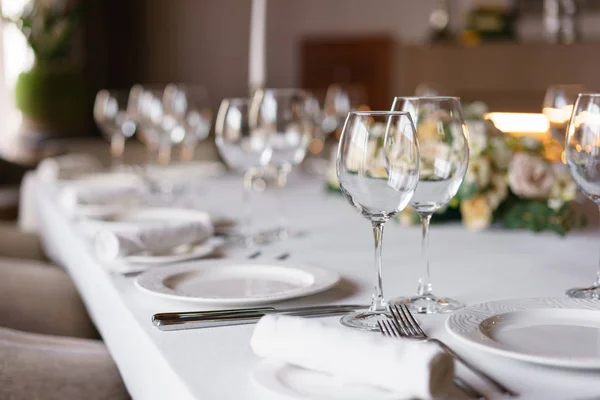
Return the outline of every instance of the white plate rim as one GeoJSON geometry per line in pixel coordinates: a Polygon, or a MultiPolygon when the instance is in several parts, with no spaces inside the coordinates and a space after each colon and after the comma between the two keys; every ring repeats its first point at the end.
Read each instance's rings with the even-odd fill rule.
{"type": "MultiPolygon", "coordinates": [[[[251,382],[256,386],[260,388],[286,397],[292,399],[298,399],[299,394],[281,383],[277,376],[281,370],[288,367],[295,368],[299,368],[281,361],[269,359],[262,359],[253,367],[250,377],[251,382]]],[[[390,392],[390,397],[385,397],[386,400],[398,400],[402,397],[397,396],[390,392]]],[[[326,397],[309,397],[303,396],[300,398],[324,400],[326,397]]],[[[315,371],[310,371],[316,374],[322,374],[322,373],[315,371]]]]}
{"type": "Polygon", "coordinates": [[[451,335],[464,343],[482,350],[498,355],[542,365],[578,369],[600,369],[600,357],[575,357],[571,358],[547,356],[522,353],[505,347],[480,332],[479,325],[485,320],[496,315],[511,312],[540,309],[568,309],[600,311],[600,302],[593,300],[562,297],[544,297],[540,298],[514,299],[486,302],[468,306],[451,314],[446,320],[445,325],[446,329],[451,335]]]}
{"type": "Polygon", "coordinates": [[[217,305],[248,305],[272,303],[311,295],[325,291],[336,285],[341,280],[340,275],[336,272],[312,265],[288,262],[263,262],[251,260],[205,260],[173,266],[158,267],[147,270],[136,278],[135,285],[144,292],[160,297],[181,301],[217,305]],[[170,276],[205,268],[217,268],[232,267],[241,265],[283,268],[292,268],[313,275],[314,279],[312,284],[304,288],[300,288],[272,295],[252,298],[223,298],[188,296],[159,285],[170,276]]]}
{"type": "Polygon", "coordinates": [[[133,255],[122,258],[126,262],[136,264],[144,264],[148,265],[153,264],[165,264],[182,262],[204,257],[211,255],[216,249],[224,243],[224,240],[212,237],[208,239],[204,242],[193,246],[191,250],[188,252],[180,254],[162,255],[133,255]]]}

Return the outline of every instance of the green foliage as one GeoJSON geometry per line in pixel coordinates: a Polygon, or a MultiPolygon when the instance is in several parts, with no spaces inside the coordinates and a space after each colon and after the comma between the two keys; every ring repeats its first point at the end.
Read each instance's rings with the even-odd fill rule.
{"type": "Polygon", "coordinates": [[[458,201],[458,205],[463,201],[468,200],[475,196],[478,192],[477,186],[475,182],[468,182],[464,180],[461,185],[455,197],[458,201]]]}
{"type": "Polygon", "coordinates": [[[552,231],[562,236],[566,235],[572,228],[584,226],[586,222],[584,217],[576,214],[567,203],[556,209],[549,206],[546,200],[528,200],[518,199],[513,195],[510,199],[505,202],[497,211],[495,216],[496,220],[502,223],[505,228],[510,229],[527,229],[535,232],[548,231],[552,231]]]}
{"type": "Polygon", "coordinates": [[[44,121],[59,129],[76,125],[84,119],[86,114],[86,96],[83,76],[79,73],[67,70],[63,71],[46,68],[37,65],[32,69],[19,75],[15,88],[15,105],[26,115],[36,120],[44,121]]]}

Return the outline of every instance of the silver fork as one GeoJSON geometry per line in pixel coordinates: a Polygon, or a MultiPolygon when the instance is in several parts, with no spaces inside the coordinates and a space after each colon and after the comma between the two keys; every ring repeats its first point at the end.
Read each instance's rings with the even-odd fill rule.
{"type": "Polygon", "coordinates": [[[395,326],[402,337],[410,338],[425,341],[436,343],[474,373],[494,387],[503,394],[508,396],[515,397],[519,395],[509,389],[493,378],[477,368],[469,362],[464,359],[442,342],[434,338],[429,338],[421,328],[419,324],[404,304],[398,305],[390,305],[389,308],[395,326]]]}
{"type": "MultiPolygon", "coordinates": [[[[485,399],[485,396],[466,382],[455,375],[454,380],[455,384],[467,394],[468,396],[479,399],[485,399]]],[[[384,336],[391,337],[402,337],[401,333],[397,329],[393,323],[385,320],[381,321],[377,321],[380,331],[384,336]]]]}

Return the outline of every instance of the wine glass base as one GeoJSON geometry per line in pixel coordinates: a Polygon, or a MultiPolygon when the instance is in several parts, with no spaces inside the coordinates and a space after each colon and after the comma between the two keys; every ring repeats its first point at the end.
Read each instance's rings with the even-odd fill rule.
{"type": "Polygon", "coordinates": [[[600,286],[593,286],[586,288],[574,288],[567,290],[566,295],[572,298],[587,299],[600,300],[600,286]]]}
{"type": "Polygon", "coordinates": [[[450,313],[465,307],[464,304],[449,298],[440,298],[432,294],[427,295],[419,295],[411,297],[404,297],[391,300],[390,303],[395,304],[405,304],[411,311],[422,314],[435,314],[450,313]]]}
{"type": "Polygon", "coordinates": [[[366,311],[364,312],[356,312],[350,313],[344,316],[340,320],[341,324],[348,327],[355,329],[367,331],[380,332],[377,322],[382,321],[392,317],[384,311],[366,311]]]}

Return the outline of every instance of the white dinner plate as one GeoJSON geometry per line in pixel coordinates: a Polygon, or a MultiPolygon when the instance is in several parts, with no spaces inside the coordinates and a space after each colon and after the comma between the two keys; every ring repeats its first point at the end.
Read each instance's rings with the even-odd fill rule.
{"type": "Polygon", "coordinates": [[[402,399],[398,395],[385,389],[349,381],[331,375],[294,366],[289,364],[268,360],[263,360],[256,365],[251,376],[252,381],[257,386],[291,399],[320,400],[395,400],[402,399]]]}
{"type": "Polygon", "coordinates": [[[248,305],[270,303],[309,295],[326,290],[338,283],[340,278],[337,273],[309,265],[278,262],[241,261],[225,260],[206,260],[182,265],[151,269],[139,276],[135,281],[138,287],[155,295],[172,299],[218,305],[248,305]]]}
{"type": "Polygon", "coordinates": [[[600,301],[565,298],[536,298],[489,302],[467,307],[452,314],[446,321],[446,329],[457,338],[466,343],[496,354],[534,363],[551,366],[582,369],[600,369],[600,301]]]}

